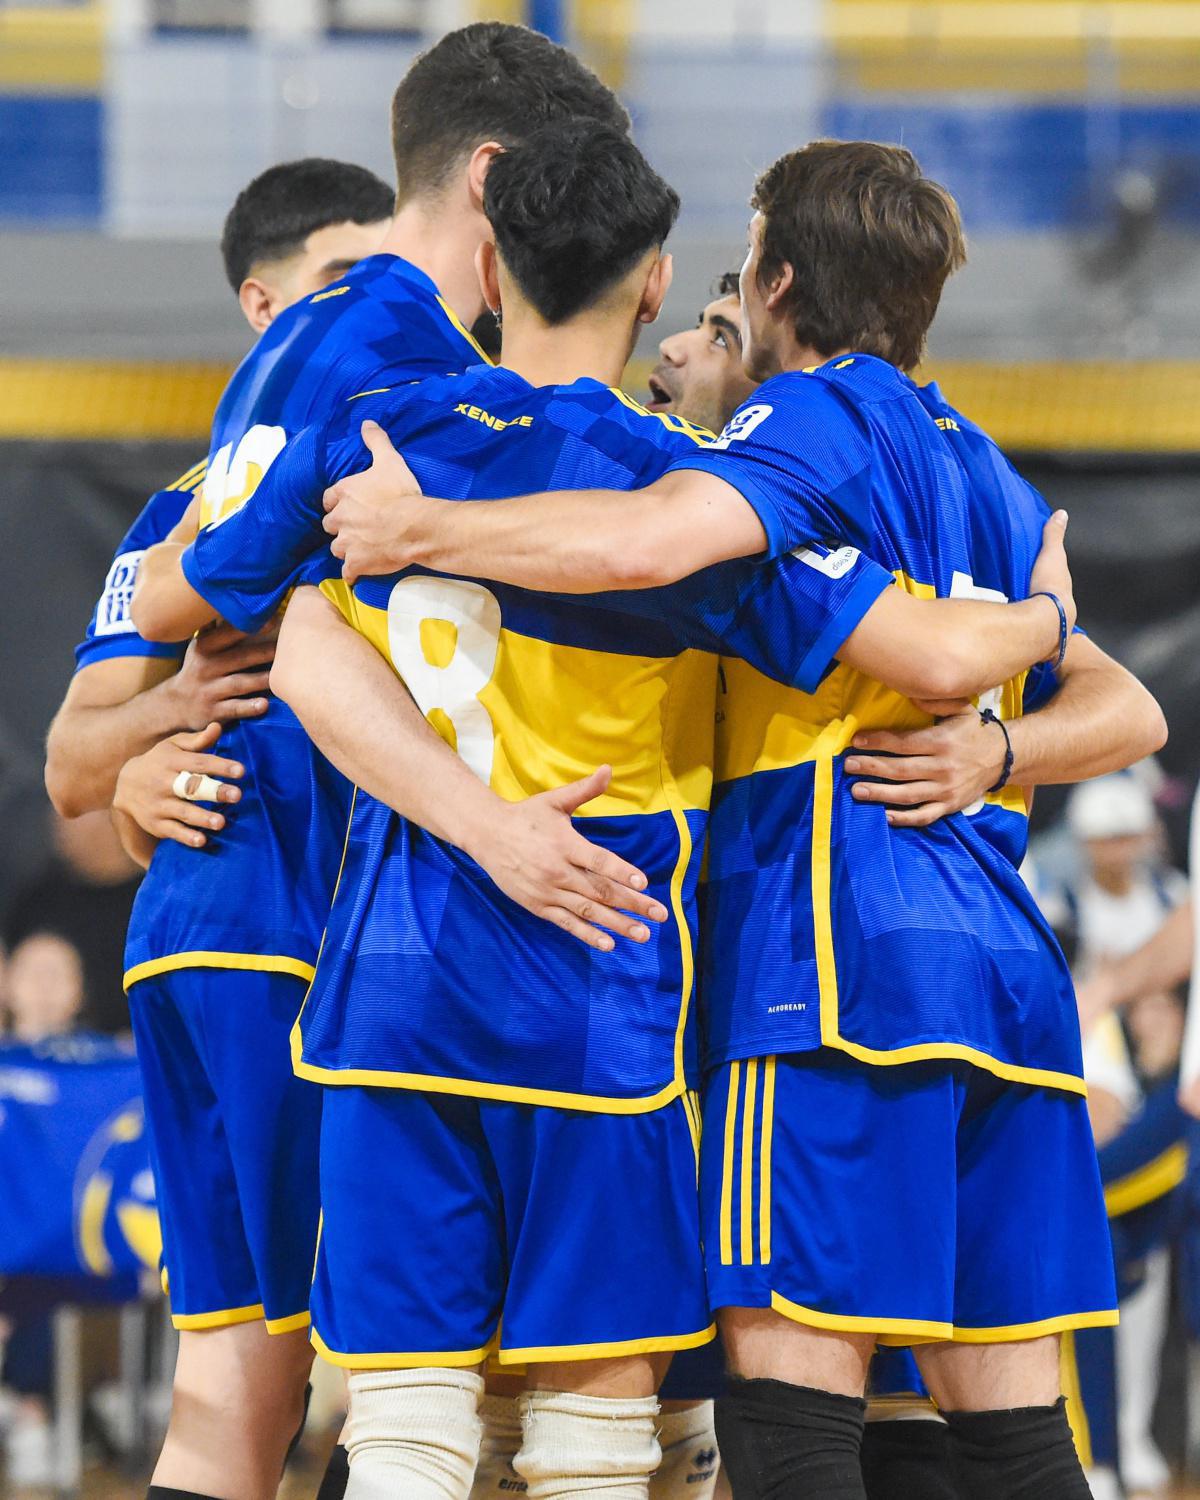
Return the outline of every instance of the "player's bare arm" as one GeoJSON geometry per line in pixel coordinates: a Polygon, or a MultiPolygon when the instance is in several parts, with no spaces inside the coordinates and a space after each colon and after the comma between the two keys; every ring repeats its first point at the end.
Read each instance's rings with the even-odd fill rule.
{"type": "Polygon", "coordinates": [[[225,825],[225,816],[207,804],[234,804],[242,798],[237,783],[245,769],[236,761],[211,753],[221,735],[221,724],[214,721],[198,732],[174,734],[126,762],[117,779],[113,801],[114,821],[128,853],[144,867],[160,841],[168,838],[192,848],[203,848],[209,833],[219,832],[225,825]],[[182,777],[186,796],[175,790],[182,777]]]}
{"type": "Polygon", "coordinates": [[[212,608],[185,578],[180,562],[187,542],[168,539],[148,549],[143,557],[131,605],[131,615],[138,632],[148,641],[167,641],[184,639],[213,622],[216,617],[212,608]]]}
{"type": "MultiPolygon", "coordinates": [[[[724,480],[697,470],[676,470],[643,489],[626,493],[595,490],[547,493],[508,500],[453,502],[422,498],[410,471],[381,428],[364,422],[363,437],[373,456],[372,469],[334,485],[325,493],[326,525],[347,580],[415,564],[450,573],[466,572],[537,590],[580,593],[670,585],[710,565],[761,554],[768,544],[760,519],[746,499],[724,480]]],[[[1059,615],[1051,600],[1033,599],[1014,605],[965,600],[922,600],[894,588],[884,592],[839,652],[839,658],[908,697],[939,702],[972,698],[1058,651],[1059,615]]],[[[1033,587],[1058,594],[1074,624],[1074,606],[1063,543],[1066,515],[1058,512],[1048,524],[1033,587]]]]}
{"type": "Polygon", "coordinates": [[[1060,690],[1046,707],[1000,726],[984,720],[971,704],[928,728],[904,731],[878,730],[858,734],[845,764],[848,775],[888,779],[890,786],[873,780],[857,782],[851,792],[857,801],[889,803],[888,821],[895,826],[920,827],[976,803],[1002,776],[1007,748],[1005,729],[1015,758],[1009,780],[1026,787],[1075,782],[1126,768],[1160,749],[1167,739],[1167,724],[1155,697],[1130,673],[1083,635],[1074,635],[1059,673],[1060,690]]]}
{"type": "Polygon", "coordinates": [[[638,942],[649,940],[645,920],[666,921],[667,909],[644,893],[646,878],[634,867],[575,832],[570,814],[606,790],[610,772],[605,767],[576,783],[511,804],[486,787],[429,724],[389,665],[316,588],[297,589],[286,613],[271,678],[273,688],[293,709],[318,748],[354,783],[413,822],[467,852],[512,900],[595,948],[608,952],[614,944],[605,928],[638,942]]]}
{"type": "Polygon", "coordinates": [[[182,730],[198,730],[214,720],[225,722],[261,716],[267,709],[268,672],[278,628],[273,626],[249,638],[224,625],[193,640],[177,670],[175,661],[153,657],[116,657],[87,665],[75,674],[48,733],[45,780],[50,799],[60,814],[69,818],[111,806],[121,766],[167,736],[182,730]]]}

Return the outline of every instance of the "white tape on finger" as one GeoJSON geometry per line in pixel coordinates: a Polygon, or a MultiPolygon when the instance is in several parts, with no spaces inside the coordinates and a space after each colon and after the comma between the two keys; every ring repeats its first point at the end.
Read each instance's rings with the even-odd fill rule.
{"type": "Polygon", "coordinates": [[[208,775],[202,775],[184,770],[179,772],[172,785],[172,791],[180,799],[191,802],[214,802],[219,800],[219,792],[223,783],[208,775]]]}

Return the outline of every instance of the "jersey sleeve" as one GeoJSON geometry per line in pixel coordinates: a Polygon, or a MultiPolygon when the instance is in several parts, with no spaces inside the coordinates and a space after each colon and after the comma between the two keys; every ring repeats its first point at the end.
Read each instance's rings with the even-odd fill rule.
{"type": "Polygon", "coordinates": [[[192,498],[194,487],[202,480],[204,467],[201,463],[173,486],[153,494],[118,546],[84,637],[75,650],[75,671],[107,659],[129,657],[181,658],[187,643],[164,643],[144,641],[134,626],[129,608],[144,551],[164,540],[179,522],[192,498]]]}
{"type": "Polygon", "coordinates": [[[275,614],[295,580],[295,573],[327,539],[322,528],[323,513],[322,496],[332,478],[324,426],[309,427],[290,440],[263,477],[250,499],[228,518],[204,529],[182,556],[183,573],[191,585],[227,622],[248,633],[259,629],[275,614]]]}
{"type": "Polygon", "coordinates": [[[870,434],[860,418],[822,381],[789,374],[768,383],[737,411],[715,443],[695,449],[672,464],[672,471],[692,469],[712,474],[738,491],[757,513],[768,539],[766,557],[776,558],[802,545],[838,538],[863,547],[870,539],[870,478],[872,454],[870,434]]]}
{"type": "Polygon", "coordinates": [[[813,542],[756,569],[737,613],[724,632],[724,651],[742,658],[767,676],[806,692],[813,692],[836,663],[840,649],[883,593],[894,581],[893,574],[855,548],[813,542]]]}

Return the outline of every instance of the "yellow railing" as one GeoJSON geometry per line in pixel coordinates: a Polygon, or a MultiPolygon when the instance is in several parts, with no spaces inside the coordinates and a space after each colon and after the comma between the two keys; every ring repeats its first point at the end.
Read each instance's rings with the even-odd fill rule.
{"type": "Polygon", "coordinates": [[[0,91],[66,94],[90,94],[99,91],[103,75],[104,14],[99,2],[80,5],[48,7],[22,6],[0,8],[0,91]]]}
{"type": "MultiPolygon", "coordinates": [[[[1076,363],[1032,363],[1008,365],[936,360],[918,372],[918,379],[938,379],[946,398],[1011,450],[1173,453],[1200,453],[1200,362],[1076,363]]],[[[213,411],[229,373],[225,366],[202,364],[166,365],[0,359],[0,439],[187,440],[206,443],[213,411]]],[[[651,362],[639,359],[626,371],[625,388],[641,396],[651,362]]]]}
{"type": "Polygon", "coordinates": [[[884,92],[995,91],[1029,93],[1136,92],[1188,94],[1200,90],[1200,0],[953,0],[832,0],[828,13],[827,34],[844,83],[867,90],[884,92]]]}

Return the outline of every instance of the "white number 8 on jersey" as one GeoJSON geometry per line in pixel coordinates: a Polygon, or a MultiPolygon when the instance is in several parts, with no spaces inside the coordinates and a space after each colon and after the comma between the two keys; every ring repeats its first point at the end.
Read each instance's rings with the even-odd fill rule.
{"type": "Polygon", "coordinates": [[[491,717],[478,696],[494,676],[502,617],[499,602],[489,590],[473,582],[412,575],[397,582],[388,601],[388,643],[392,662],[425,716],[441,711],[453,726],[458,754],[482,781],[490,781],[496,735],[491,717]]]}

